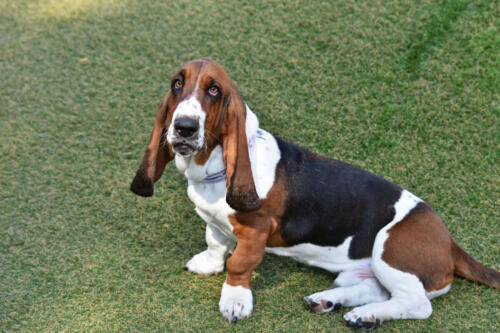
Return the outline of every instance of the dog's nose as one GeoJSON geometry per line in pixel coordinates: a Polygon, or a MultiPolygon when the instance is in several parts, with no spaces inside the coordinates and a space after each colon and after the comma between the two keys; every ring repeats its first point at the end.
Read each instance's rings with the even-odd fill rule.
{"type": "Polygon", "coordinates": [[[198,120],[187,117],[183,117],[176,119],[174,123],[174,127],[177,133],[181,136],[187,138],[193,136],[198,130],[199,129],[198,120]]]}

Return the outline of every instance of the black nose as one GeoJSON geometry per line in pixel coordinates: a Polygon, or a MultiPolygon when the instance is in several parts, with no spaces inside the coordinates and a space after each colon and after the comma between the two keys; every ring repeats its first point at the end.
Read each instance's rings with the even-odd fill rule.
{"type": "Polygon", "coordinates": [[[198,120],[186,117],[182,117],[177,119],[176,119],[174,123],[174,127],[176,131],[180,136],[188,138],[189,137],[193,136],[198,130],[199,129],[198,120]]]}

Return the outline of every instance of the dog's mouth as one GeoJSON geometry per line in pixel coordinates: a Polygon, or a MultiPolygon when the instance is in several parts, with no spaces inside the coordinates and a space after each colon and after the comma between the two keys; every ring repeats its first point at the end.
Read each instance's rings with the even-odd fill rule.
{"type": "Polygon", "coordinates": [[[185,141],[181,141],[173,144],[172,147],[175,153],[180,154],[178,155],[187,156],[198,150],[192,145],[185,141]]]}

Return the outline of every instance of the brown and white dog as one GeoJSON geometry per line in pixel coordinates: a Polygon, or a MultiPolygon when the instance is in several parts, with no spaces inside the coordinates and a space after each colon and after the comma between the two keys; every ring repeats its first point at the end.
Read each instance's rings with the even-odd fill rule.
{"type": "Polygon", "coordinates": [[[425,319],[432,313],[431,299],[448,292],[455,274],[500,289],[500,273],[477,262],[457,245],[436,213],[421,199],[383,178],[343,162],[318,156],[270,134],[259,127],[258,119],[242,99],[236,87],[221,66],[208,59],[198,59],[185,64],[173,76],[170,89],[158,109],[155,123],[144,157],[131,186],[132,192],[144,196],[152,196],[154,182],[160,178],[167,163],[172,160],[188,180],[188,195],[196,207],[196,211],[207,224],[206,233],[207,250],[195,255],[186,265],[187,270],[201,274],[215,274],[223,271],[226,255],[233,253],[226,263],[228,274],[222,289],[219,307],[223,316],[233,322],[249,316],[254,308],[250,283],[252,272],[262,260],[265,251],[294,258],[301,262],[339,273],[335,281],[337,288],[319,292],[304,298],[313,312],[321,313],[357,306],[343,316],[351,326],[374,329],[387,320],[404,318],[425,319]]]}

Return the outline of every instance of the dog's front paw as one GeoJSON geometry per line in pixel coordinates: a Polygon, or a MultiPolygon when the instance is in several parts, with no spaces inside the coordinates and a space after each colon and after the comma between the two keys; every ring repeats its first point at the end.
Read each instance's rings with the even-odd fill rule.
{"type": "Polygon", "coordinates": [[[224,258],[215,258],[209,254],[208,249],[196,255],[191,259],[188,262],[185,267],[185,269],[198,274],[206,274],[204,275],[218,274],[224,270],[224,258]]]}
{"type": "Polygon", "coordinates": [[[231,286],[224,282],[222,290],[219,304],[219,308],[222,315],[230,322],[235,323],[239,320],[243,319],[249,316],[253,309],[253,298],[251,290],[240,286],[231,286]]]}

